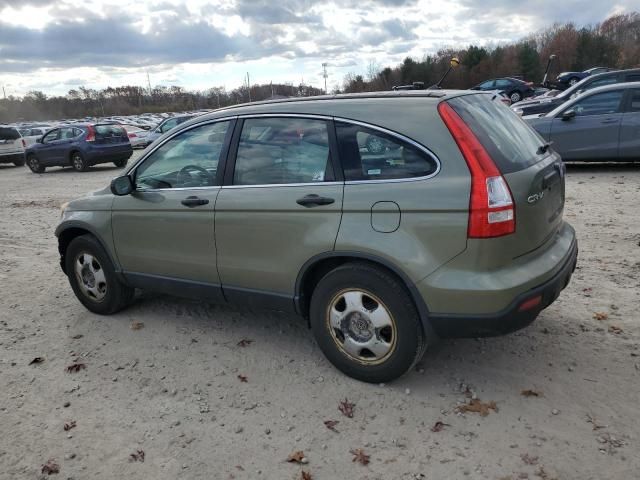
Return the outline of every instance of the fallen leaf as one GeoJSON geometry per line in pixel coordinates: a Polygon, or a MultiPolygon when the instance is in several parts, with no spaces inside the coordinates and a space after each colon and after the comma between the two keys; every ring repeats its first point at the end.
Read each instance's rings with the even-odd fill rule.
{"type": "Polygon", "coordinates": [[[41,473],[44,474],[50,475],[53,474],[58,474],[60,470],[59,466],[53,458],[50,458],[43,466],[42,464],[41,473]]]}
{"type": "Polygon", "coordinates": [[[365,453],[363,449],[353,449],[355,450],[350,450],[350,453],[355,456],[354,457],[351,462],[357,462],[363,465],[366,465],[370,463],[370,456],[366,454],[365,453]]]}
{"type": "Polygon", "coordinates": [[[446,426],[451,426],[448,424],[444,423],[441,421],[437,421],[431,429],[431,431],[436,433],[441,431],[444,430],[445,425],[446,426]]]}
{"type": "Polygon", "coordinates": [[[133,330],[139,330],[145,327],[143,322],[137,322],[137,321],[131,323],[130,328],[133,330]]]}
{"type": "Polygon", "coordinates": [[[237,344],[237,346],[245,348],[244,347],[250,346],[249,345],[254,341],[251,339],[241,339],[237,344]]]}
{"type": "Polygon", "coordinates": [[[78,372],[86,368],[86,365],[83,363],[75,363],[66,367],[66,372],[69,373],[73,373],[78,372]]]}
{"type": "Polygon", "coordinates": [[[45,361],[43,357],[35,357],[30,361],[29,365],[35,364],[39,364],[45,361]]]}
{"type": "Polygon", "coordinates": [[[145,452],[141,449],[137,449],[136,452],[130,454],[129,457],[129,461],[138,461],[142,463],[144,462],[145,458],[145,452]]]}
{"type": "Polygon", "coordinates": [[[73,420],[69,422],[65,422],[63,426],[64,431],[68,431],[76,427],[76,421],[73,420]]]}
{"type": "Polygon", "coordinates": [[[239,374],[237,377],[241,382],[246,383],[247,383],[248,379],[248,377],[244,375],[239,374]]]}
{"type": "Polygon", "coordinates": [[[603,312],[595,312],[593,316],[593,318],[599,321],[607,320],[608,318],[608,314],[603,312]]]}
{"type": "Polygon", "coordinates": [[[312,480],[312,474],[304,470],[302,470],[301,475],[301,480],[312,480]]]}
{"type": "Polygon", "coordinates": [[[340,421],[332,420],[328,420],[324,421],[324,423],[327,428],[337,433],[339,433],[335,427],[339,422],[340,421]]]}
{"type": "Polygon", "coordinates": [[[240,471],[244,471],[245,469],[240,465],[236,465],[235,468],[240,471]]]}
{"type": "Polygon", "coordinates": [[[354,413],[355,403],[350,403],[346,397],[343,401],[341,401],[338,407],[339,411],[345,416],[349,418],[353,418],[354,413]]]}
{"type": "Polygon", "coordinates": [[[498,411],[497,406],[495,401],[484,403],[478,399],[473,399],[467,404],[461,405],[456,407],[456,411],[460,413],[465,413],[469,412],[474,413],[480,413],[481,416],[486,416],[490,413],[489,410],[498,411]]]}
{"type": "Polygon", "coordinates": [[[525,454],[521,454],[521,458],[524,463],[528,465],[535,465],[538,463],[539,457],[537,456],[531,456],[527,453],[523,453],[525,454]]]}
{"type": "Polygon", "coordinates": [[[608,329],[609,333],[618,334],[619,334],[623,333],[623,329],[621,327],[614,325],[610,325],[608,329]]]}
{"type": "Polygon", "coordinates": [[[607,425],[602,425],[597,423],[596,418],[589,414],[587,414],[587,422],[592,424],[593,428],[594,431],[600,429],[607,428],[607,425]]]}
{"type": "Polygon", "coordinates": [[[70,338],[75,339],[76,339],[76,340],[81,338],[84,336],[81,334],[77,334],[75,335],[70,338]]]}
{"type": "Polygon", "coordinates": [[[295,451],[288,456],[287,461],[288,462],[301,464],[305,458],[304,452],[302,451],[295,451]]]}
{"type": "Polygon", "coordinates": [[[532,389],[526,389],[521,391],[521,395],[527,397],[541,397],[542,395],[542,393],[532,389]]]}

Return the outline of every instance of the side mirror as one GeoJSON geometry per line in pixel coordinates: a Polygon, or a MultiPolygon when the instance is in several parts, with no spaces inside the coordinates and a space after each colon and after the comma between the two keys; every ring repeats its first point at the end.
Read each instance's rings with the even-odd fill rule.
{"type": "Polygon", "coordinates": [[[575,110],[571,109],[567,110],[568,111],[563,112],[561,117],[563,121],[568,121],[576,117],[576,113],[575,110]]]}
{"type": "Polygon", "coordinates": [[[110,188],[112,193],[117,196],[123,196],[131,194],[135,190],[132,180],[130,176],[126,175],[115,178],[112,180],[110,188]]]}

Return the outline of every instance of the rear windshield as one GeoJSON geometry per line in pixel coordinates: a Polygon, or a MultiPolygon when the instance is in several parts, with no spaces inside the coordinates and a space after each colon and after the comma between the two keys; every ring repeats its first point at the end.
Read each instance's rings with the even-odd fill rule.
{"type": "Polygon", "coordinates": [[[95,125],[95,130],[97,138],[115,137],[126,136],[126,131],[121,127],[117,125],[95,125]]]}
{"type": "Polygon", "coordinates": [[[503,174],[524,170],[545,157],[537,153],[539,148],[546,142],[515,113],[501,101],[493,100],[490,95],[481,94],[456,97],[448,102],[460,116],[474,133],[485,148],[503,174]]]}
{"type": "Polygon", "coordinates": [[[15,140],[21,138],[20,134],[17,129],[11,128],[4,128],[0,127],[0,141],[15,140]]]}

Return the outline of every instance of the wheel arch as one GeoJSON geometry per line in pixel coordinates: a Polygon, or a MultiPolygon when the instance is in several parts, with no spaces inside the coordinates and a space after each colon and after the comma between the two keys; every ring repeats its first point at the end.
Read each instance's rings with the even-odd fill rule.
{"type": "Polygon", "coordinates": [[[71,242],[77,237],[88,234],[94,237],[106,253],[114,268],[116,274],[120,275],[120,270],[119,265],[114,257],[94,228],[86,224],[79,222],[69,222],[59,226],[55,233],[58,239],[58,249],[60,256],[60,264],[63,271],[66,275],[65,258],[67,249],[71,242]]]}
{"type": "Polygon", "coordinates": [[[435,335],[428,321],[429,313],[427,305],[417,289],[414,282],[396,265],[388,260],[374,254],[355,252],[328,252],[314,256],[303,265],[296,279],[294,301],[296,312],[308,320],[311,295],[315,287],[322,277],[335,268],[346,263],[354,261],[365,262],[389,272],[400,280],[409,293],[418,311],[426,338],[433,338],[435,335]]]}

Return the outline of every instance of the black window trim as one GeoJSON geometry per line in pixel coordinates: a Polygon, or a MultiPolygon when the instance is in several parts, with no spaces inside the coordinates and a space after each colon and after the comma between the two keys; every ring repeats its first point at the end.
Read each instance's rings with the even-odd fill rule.
{"type": "Polygon", "coordinates": [[[341,185],[345,182],[342,172],[342,167],[338,159],[338,154],[337,141],[332,116],[299,113],[274,113],[244,114],[239,116],[235,131],[232,139],[225,167],[224,180],[222,188],[226,189],[259,188],[287,187],[341,185]],[[244,125],[244,120],[255,118],[298,118],[318,120],[326,121],[329,140],[330,161],[334,174],[334,179],[329,181],[317,182],[291,183],[244,185],[234,185],[233,178],[235,170],[235,166],[241,133],[244,125]]]}
{"type": "Polygon", "coordinates": [[[148,151],[135,163],[131,167],[125,174],[132,179],[135,185],[135,177],[137,169],[160,148],[175,137],[193,129],[204,126],[222,122],[229,122],[229,127],[226,132],[217,169],[215,185],[211,185],[198,187],[182,187],[155,189],[144,189],[144,192],[164,192],[169,191],[192,190],[217,189],[221,187],[223,183],[224,174],[229,156],[230,145],[238,123],[238,116],[234,116],[222,117],[188,125],[180,129],[164,139],[152,149],[148,151]]]}
{"type": "Polygon", "coordinates": [[[631,87],[626,89],[626,93],[622,101],[622,108],[621,113],[640,113],[640,111],[635,111],[631,110],[634,91],[640,92],[640,87],[631,87]]]}

